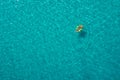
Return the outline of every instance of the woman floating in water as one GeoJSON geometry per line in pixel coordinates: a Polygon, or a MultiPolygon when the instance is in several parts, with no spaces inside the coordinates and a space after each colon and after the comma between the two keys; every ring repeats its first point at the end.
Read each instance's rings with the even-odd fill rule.
{"type": "Polygon", "coordinates": [[[76,27],[76,32],[81,32],[83,28],[83,25],[80,25],[76,27]]]}

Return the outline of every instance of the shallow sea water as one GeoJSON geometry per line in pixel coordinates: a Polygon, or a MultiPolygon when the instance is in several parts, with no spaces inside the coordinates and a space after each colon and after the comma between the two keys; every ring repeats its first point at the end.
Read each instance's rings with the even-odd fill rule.
{"type": "Polygon", "coordinates": [[[120,80],[120,45],[119,47],[120,41],[120,0],[0,0],[0,80],[120,80]],[[84,27],[82,32],[78,33],[75,32],[76,26],[80,25],[81,23],[84,27]]]}

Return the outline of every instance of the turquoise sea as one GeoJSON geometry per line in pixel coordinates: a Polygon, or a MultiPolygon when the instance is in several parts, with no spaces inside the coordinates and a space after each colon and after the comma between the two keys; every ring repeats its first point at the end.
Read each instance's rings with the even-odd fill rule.
{"type": "Polygon", "coordinates": [[[0,80],[120,80],[120,0],[0,0],[0,80]],[[79,24],[83,25],[83,30],[79,33],[75,32],[76,26],[81,25],[79,24]]]}

